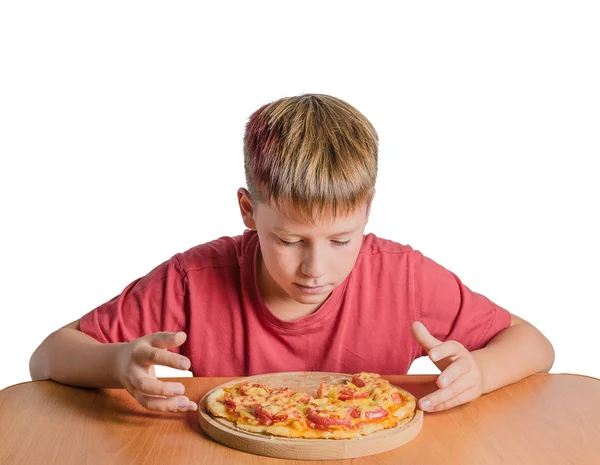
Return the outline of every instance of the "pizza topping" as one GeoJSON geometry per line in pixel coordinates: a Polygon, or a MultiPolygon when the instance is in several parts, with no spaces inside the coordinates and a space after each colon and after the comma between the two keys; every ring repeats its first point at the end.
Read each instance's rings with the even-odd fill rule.
{"type": "Polygon", "coordinates": [[[321,382],[319,388],[317,392],[317,396],[318,398],[322,398],[327,396],[328,389],[325,383],[326,382],[321,382]]]}
{"type": "Polygon", "coordinates": [[[289,419],[299,419],[300,415],[299,410],[287,408],[282,409],[279,405],[270,405],[264,406],[259,404],[254,409],[254,414],[260,423],[268,425],[279,422],[283,422],[289,419]]]}
{"type": "Polygon", "coordinates": [[[308,425],[313,429],[324,431],[328,430],[329,426],[320,424],[319,423],[309,422],[308,425]]]}
{"type": "Polygon", "coordinates": [[[291,396],[290,401],[296,404],[307,404],[314,400],[311,396],[305,393],[295,393],[295,394],[291,396]]]}
{"type": "Polygon", "coordinates": [[[369,391],[361,391],[357,389],[353,389],[347,386],[341,387],[337,396],[338,399],[341,400],[360,399],[369,397],[369,391]]]}
{"type": "Polygon", "coordinates": [[[368,383],[376,383],[382,380],[379,374],[375,373],[361,372],[362,373],[355,374],[352,378],[352,383],[359,387],[364,387],[368,383]]]}
{"type": "Polygon", "coordinates": [[[292,397],[294,393],[291,389],[286,387],[287,388],[278,388],[271,390],[270,394],[267,399],[268,402],[273,403],[286,402],[292,397]]]}
{"type": "Polygon", "coordinates": [[[234,412],[236,408],[236,405],[231,394],[227,393],[223,402],[225,403],[226,409],[230,412],[234,412]]]}
{"type": "Polygon", "coordinates": [[[239,385],[238,389],[239,389],[240,393],[247,396],[265,397],[270,394],[269,389],[265,386],[259,384],[253,383],[246,383],[239,385]]]}
{"type": "Polygon", "coordinates": [[[365,381],[361,379],[358,375],[354,375],[352,379],[352,383],[356,385],[358,387],[363,387],[366,385],[365,381]]]}
{"type": "Polygon", "coordinates": [[[359,406],[353,406],[349,408],[349,415],[353,418],[360,418],[361,413],[359,408],[357,407],[359,406]]]}
{"type": "Polygon", "coordinates": [[[382,418],[388,416],[389,412],[383,408],[382,407],[378,407],[372,410],[366,411],[365,410],[364,416],[365,414],[365,418],[372,419],[382,418]]]}
{"type": "Polygon", "coordinates": [[[281,388],[276,388],[272,389],[270,393],[270,397],[285,398],[290,397],[294,394],[293,390],[288,387],[279,387],[281,388]]]}
{"type": "Polygon", "coordinates": [[[263,426],[264,433],[295,437],[320,438],[318,437],[348,438],[350,434],[361,435],[396,426],[400,420],[410,414],[410,407],[406,410],[407,402],[416,407],[416,400],[407,392],[390,384],[387,380],[374,373],[363,372],[354,375],[351,382],[349,379],[320,384],[316,399],[304,392],[295,392],[288,387],[271,387],[255,383],[242,383],[223,388],[223,394],[215,400],[222,404],[227,414],[217,414],[241,425],[263,426]],[[397,412],[404,407],[407,413],[400,416],[397,412]]]}
{"type": "Polygon", "coordinates": [[[340,400],[345,401],[355,399],[359,399],[368,398],[370,393],[368,388],[363,389],[352,383],[348,382],[347,384],[337,384],[329,386],[322,382],[316,395],[320,398],[329,398],[333,400],[340,400]]]}
{"type": "Polygon", "coordinates": [[[254,410],[254,413],[256,417],[261,423],[269,425],[273,423],[273,418],[271,414],[267,411],[263,409],[261,405],[257,405],[254,410]]]}
{"type": "Polygon", "coordinates": [[[351,418],[341,418],[337,417],[332,414],[327,415],[329,414],[318,412],[309,407],[306,412],[308,419],[312,422],[321,426],[328,427],[332,425],[345,426],[351,426],[351,418]]]}

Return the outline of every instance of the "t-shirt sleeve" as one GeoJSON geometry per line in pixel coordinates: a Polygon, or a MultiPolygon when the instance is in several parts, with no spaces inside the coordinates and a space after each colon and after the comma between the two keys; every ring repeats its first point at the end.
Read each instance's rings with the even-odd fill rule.
{"type": "Polygon", "coordinates": [[[184,305],[186,288],[185,283],[185,274],[176,256],[158,266],[145,276],[130,283],[120,294],[83,316],[80,321],[81,331],[104,343],[128,342],[145,335],[161,331],[187,331],[186,324],[187,320],[184,305]]]}
{"type": "MultiPolygon", "coordinates": [[[[501,331],[510,326],[511,316],[507,310],[496,304],[484,296],[469,289],[456,275],[430,259],[417,252],[416,277],[415,283],[416,311],[417,321],[421,321],[433,336],[442,341],[453,340],[460,342],[467,350],[472,351],[485,347],[490,340],[501,331]]],[[[426,355],[425,349],[421,349],[421,356],[426,355]]]]}

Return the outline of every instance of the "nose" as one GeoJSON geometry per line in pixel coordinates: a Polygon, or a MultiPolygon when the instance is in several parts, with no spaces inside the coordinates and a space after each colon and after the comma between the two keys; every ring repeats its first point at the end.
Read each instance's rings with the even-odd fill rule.
{"type": "Polygon", "coordinates": [[[309,278],[317,279],[323,276],[326,270],[326,258],[324,252],[316,246],[306,247],[301,267],[301,272],[309,278]]]}

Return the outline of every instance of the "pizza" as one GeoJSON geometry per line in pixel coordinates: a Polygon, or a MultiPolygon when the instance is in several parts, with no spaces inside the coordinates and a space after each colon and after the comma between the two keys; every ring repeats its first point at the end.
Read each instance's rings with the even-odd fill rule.
{"type": "Polygon", "coordinates": [[[304,392],[295,392],[288,387],[274,387],[252,382],[242,382],[217,389],[208,396],[206,403],[207,410],[212,416],[226,419],[234,423],[239,429],[255,433],[293,438],[328,439],[348,439],[371,434],[377,431],[401,426],[411,420],[416,410],[416,398],[408,392],[392,384],[378,374],[362,372],[353,375],[351,379],[342,379],[328,383],[322,382],[314,396],[304,392]]]}

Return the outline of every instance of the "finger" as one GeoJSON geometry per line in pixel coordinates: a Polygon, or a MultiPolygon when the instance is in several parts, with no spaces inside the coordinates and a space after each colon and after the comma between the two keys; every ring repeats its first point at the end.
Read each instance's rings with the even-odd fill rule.
{"type": "Polygon", "coordinates": [[[158,365],[170,367],[177,369],[186,370],[190,368],[191,364],[190,360],[186,357],[161,349],[142,344],[134,349],[133,358],[136,362],[144,366],[153,365],[158,365]]]}
{"type": "Polygon", "coordinates": [[[198,405],[195,402],[191,401],[190,402],[187,410],[190,411],[196,411],[198,409],[198,405]]]}
{"type": "Polygon", "coordinates": [[[185,396],[170,397],[154,396],[145,394],[136,388],[129,378],[125,377],[124,380],[124,386],[129,393],[138,401],[138,403],[149,410],[158,411],[166,411],[177,412],[194,411],[198,408],[196,403],[190,400],[185,396]]]}
{"type": "Polygon", "coordinates": [[[462,376],[469,371],[470,366],[464,358],[458,358],[455,362],[450,364],[437,378],[436,383],[440,388],[444,388],[448,387],[462,376]]]}
{"type": "Polygon", "coordinates": [[[472,388],[473,388],[473,382],[466,376],[461,376],[450,385],[434,392],[419,400],[419,404],[422,410],[433,411],[439,405],[449,401],[455,397],[472,388]]]}
{"type": "Polygon", "coordinates": [[[454,340],[450,340],[443,343],[439,345],[430,351],[429,352],[429,358],[434,362],[436,362],[446,358],[452,358],[456,359],[459,355],[467,351],[465,347],[460,343],[454,340]]]}
{"type": "Polygon", "coordinates": [[[129,380],[135,389],[146,395],[154,395],[171,397],[185,394],[185,387],[180,383],[176,383],[161,381],[148,376],[138,377],[132,376],[129,380]]]}
{"type": "Polygon", "coordinates": [[[445,410],[467,403],[476,399],[481,396],[475,388],[469,388],[456,396],[450,399],[435,406],[431,411],[437,412],[445,410]]]}
{"type": "Polygon", "coordinates": [[[140,404],[149,410],[165,412],[184,412],[189,411],[192,409],[190,400],[186,396],[181,396],[173,398],[168,398],[145,395],[137,391],[134,396],[140,404]]]}
{"type": "Polygon", "coordinates": [[[431,335],[425,326],[420,322],[414,322],[411,327],[413,335],[418,343],[422,347],[428,352],[434,348],[442,344],[442,342],[431,335]]]}
{"type": "Polygon", "coordinates": [[[147,340],[152,346],[157,348],[164,349],[173,348],[177,347],[181,345],[185,342],[187,338],[187,334],[182,331],[176,333],[174,332],[158,332],[144,336],[143,339],[147,340]]]}

